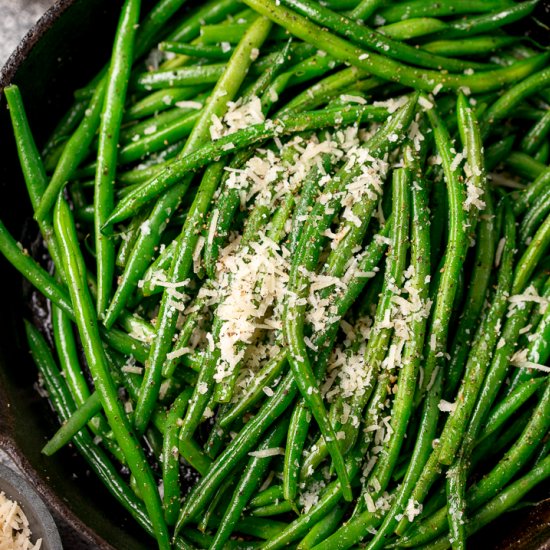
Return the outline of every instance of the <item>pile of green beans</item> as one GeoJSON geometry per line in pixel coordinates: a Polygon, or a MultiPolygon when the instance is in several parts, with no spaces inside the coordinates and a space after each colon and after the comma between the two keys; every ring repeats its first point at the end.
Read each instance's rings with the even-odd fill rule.
{"type": "Polygon", "coordinates": [[[316,0],[212,0],[192,10],[181,9],[185,0],[160,0],[145,14],[139,0],[124,0],[110,58],[98,74],[74,94],[74,102],[46,142],[36,144],[18,86],[4,88],[24,181],[50,263],[34,260],[0,220],[0,252],[51,303],[51,322],[40,329],[24,321],[30,351],[61,425],[42,450],[49,457],[67,445],[74,445],[110,492],[160,548],[296,548],[300,549],[467,548],[470,536],[513,507],[531,502],[550,473],[550,164],[550,55],[515,30],[533,24],[538,1],[316,0]]]}

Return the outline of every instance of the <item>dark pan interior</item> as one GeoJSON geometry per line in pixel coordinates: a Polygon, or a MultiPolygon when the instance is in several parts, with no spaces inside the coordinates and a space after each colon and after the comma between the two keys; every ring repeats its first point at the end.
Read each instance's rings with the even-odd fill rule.
{"type": "MultiPolygon", "coordinates": [[[[53,509],[98,549],[112,548],[134,550],[154,546],[87,470],[80,458],[67,449],[48,459],[39,453],[47,438],[55,429],[55,418],[46,400],[40,398],[34,388],[36,372],[25,343],[22,321],[24,316],[30,316],[29,300],[34,299],[30,289],[4,259],[0,258],[3,287],[2,312],[0,316],[0,446],[8,451],[26,472],[53,509]]],[[[18,84],[23,95],[32,129],[40,146],[71,102],[73,90],[83,85],[94,75],[108,55],[121,0],[61,0],[44,17],[25,39],[0,74],[0,89],[11,82],[18,84]]],[[[3,96],[0,100],[0,217],[12,233],[28,248],[40,252],[39,246],[32,241],[36,236],[36,228],[30,221],[30,207],[18,162],[3,96]]],[[[545,502],[527,511],[507,514],[492,527],[477,536],[471,548],[520,549],[550,548],[550,503],[545,502]]]]}

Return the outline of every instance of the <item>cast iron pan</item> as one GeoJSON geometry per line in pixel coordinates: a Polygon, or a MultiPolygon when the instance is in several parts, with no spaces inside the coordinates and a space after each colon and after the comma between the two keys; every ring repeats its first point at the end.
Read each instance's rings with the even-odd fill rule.
{"type": "MultiPolygon", "coordinates": [[[[0,446],[9,453],[37,488],[56,515],[89,542],[91,548],[136,550],[155,547],[155,543],[140,531],[126,513],[90,474],[82,460],[68,448],[50,458],[43,457],[39,450],[55,430],[56,420],[46,400],[39,397],[33,386],[36,380],[36,371],[27,350],[22,321],[23,317],[37,316],[36,296],[4,259],[0,257],[0,271],[2,275],[0,327],[0,446]]],[[[0,90],[11,82],[20,87],[39,148],[53,128],[56,121],[70,105],[73,91],[87,83],[108,57],[121,0],[59,0],[27,35],[0,74],[0,90]]],[[[33,253],[41,255],[42,251],[31,219],[30,207],[18,162],[3,96],[0,105],[0,217],[12,233],[33,253]]],[[[471,548],[520,549],[526,550],[550,548],[550,502],[546,501],[526,512],[509,513],[473,541],[471,548]]]]}

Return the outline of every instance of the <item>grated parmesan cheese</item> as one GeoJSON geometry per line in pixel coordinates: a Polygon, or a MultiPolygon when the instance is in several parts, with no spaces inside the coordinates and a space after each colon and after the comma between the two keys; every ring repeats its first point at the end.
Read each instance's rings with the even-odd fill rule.
{"type": "Polygon", "coordinates": [[[284,449],[279,447],[275,447],[277,448],[272,448],[255,451],[249,452],[248,455],[253,457],[260,458],[266,458],[280,455],[284,455],[284,449]]]}
{"type": "Polygon", "coordinates": [[[40,550],[42,543],[42,539],[38,539],[35,543],[31,542],[32,533],[29,527],[28,519],[17,502],[9,499],[4,492],[0,492],[0,549],[4,550],[40,550]]]}

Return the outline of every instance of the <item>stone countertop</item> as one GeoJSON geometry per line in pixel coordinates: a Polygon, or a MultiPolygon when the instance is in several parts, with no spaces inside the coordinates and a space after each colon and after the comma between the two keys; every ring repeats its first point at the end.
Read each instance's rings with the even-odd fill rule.
{"type": "Polygon", "coordinates": [[[3,66],[6,61],[26,33],[48,8],[54,4],[54,0],[0,0],[0,66],[3,66]]]}

